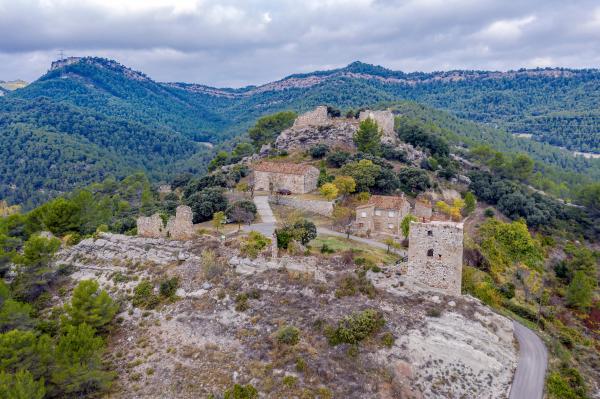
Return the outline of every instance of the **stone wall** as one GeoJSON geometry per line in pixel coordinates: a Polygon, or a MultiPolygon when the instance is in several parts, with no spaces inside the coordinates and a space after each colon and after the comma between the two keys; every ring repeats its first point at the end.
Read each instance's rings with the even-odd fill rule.
{"type": "Polygon", "coordinates": [[[365,111],[361,111],[359,115],[359,120],[363,121],[370,118],[374,120],[383,132],[382,142],[390,144],[394,144],[398,141],[394,129],[394,116],[392,112],[388,110],[378,111],[367,110],[365,111]]]}
{"type": "Polygon", "coordinates": [[[331,122],[327,112],[327,106],[318,106],[315,110],[307,112],[297,117],[294,123],[293,127],[298,128],[298,127],[313,126],[321,126],[326,125],[331,122]]]}
{"type": "Polygon", "coordinates": [[[255,190],[260,191],[265,191],[285,189],[289,190],[293,193],[304,194],[316,190],[319,172],[315,167],[314,170],[307,171],[304,175],[280,173],[273,172],[255,171],[253,173],[255,190]]]}
{"type": "Polygon", "coordinates": [[[284,149],[289,151],[300,150],[307,150],[318,144],[325,144],[332,148],[337,148],[349,150],[354,150],[356,147],[353,138],[354,134],[358,129],[358,122],[355,120],[337,119],[331,121],[327,126],[297,126],[295,125],[291,128],[284,130],[277,138],[275,142],[275,147],[279,149],[284,149]]]}
{"type": "Polygon", "coordinates": [[[152,238],[159,238],[164,236],[166,232],[163,223],[162,219],[158,213],[156,213],[149,217],[142,216],[137,218],[137,232],[138,236],[152,238]]]}
{"type": "Polygon", "coordinates": [[[166,229],[169,238],[177,240],[188,240],[194,237],[195,233],[193,225],[193,214],[191,208],[188,206],[182,205],[177,207],[176,212],[176,216],[169,219],[166,229]]]}
{"type": "Polygon", "coordinates": [[[177,207],[175,217],[171,217],[168,221],[166,227],[164,227],[162,219],[158,213],[156,213],[149,217],[140,216],[137,220],[137,233],[139,237],[155,238],[168,237],[175,240],[187,240],[192,239],[195,235],[195,231],[193,225],[193,213],[189,206],[182,205],[177,207]]]}
{"type": "Polygon", "coordinates": [[[291,197],[279,196],[269,196],[269,201],[275,204],[287,206],[295,208],[300,209],[324,216],[331,216],[333,212],[333,202],[317,200],[299,199],[291,197]]]}
{"type": "Polygon", "coordinates": [[[463,223],[433,222],[426,223],[412,222],[410,226],[409,241],[407,278],[415,282],[452,295],[461,295],[461,285],[463,250],[463,223]]]}
{"type": "Polygon", "coordinates": [[[432,209],[431,205],[418,200],[415,202],[413,214],[421,221],[427,221],[431,220],[432,214],[432,209]]]}
{"type": "Polygon", "coordinates": [[[401,235],[401,223],[405,216],[409,214],[411,210],[409,202],[405,202],[400,209],[380,209],[375,207],[375,205],[360,207],[356,209],[356,214],[355,225],[361,232],[365,232],[368,230],[374,235],[379,233],[389,235],[397,236],[401,235]]]}

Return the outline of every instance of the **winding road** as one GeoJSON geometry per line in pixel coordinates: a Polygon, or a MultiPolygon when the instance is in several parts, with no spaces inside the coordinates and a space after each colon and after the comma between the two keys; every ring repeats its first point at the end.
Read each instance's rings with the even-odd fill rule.
{"type": "MultiPolygon", "coordinates": [[[[545,375],[547,366],[547,351],[543,342],[534,332],[514,320],[514,334],[519,343],[519,358],[510,392],[509,399],[543,399],[545,375]]],[[[276,224],[276,219],[268,201],[268,196],[255,196],[254,201],[262,222],[244,227],[244,230],[258,231],[269,237],[273,235],[276,224]]],[[[350,239],[387,250],[387,245],[377,241],[350,235],[350,239]]],[[[320,226],[317,230],[319,234],[347,237],[344,233],[337,232],[320,226]]],[[[400,254],[404,255],[403,250],[400,254]]]]}
{"type": "Polygon", "coordinates": [[[547,351],[545,346],[539,337],[532,331],[514,320],[514,333],[519,343],[519,359],[511,389],[509,399],[541,399],[543,396],[545,375],[547,364],[547,351]]]}

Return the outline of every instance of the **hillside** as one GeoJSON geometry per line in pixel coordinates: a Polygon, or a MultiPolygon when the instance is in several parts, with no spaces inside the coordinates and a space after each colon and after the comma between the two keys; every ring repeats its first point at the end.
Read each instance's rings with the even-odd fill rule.
{"type": "Polygon", "coordinates": [[[522,124],[530,122],[529,113],[535,113],[537,119],[518,131],[536,131],[555,144],[586,150],[598,143],[596,118],[583,116],[584,110],[597,109],[595,94],[582,96],[576,94],[594,87],[598,80],[598,71],[556,69],[524,70],[513,72],[457,71],[433,73],[402,73],[357,62],[336,70],[293,75],[276,82],[238,89],[219,89],[195,84],[154,82],[150,77],[110,60],[98,58],[70,58],[53,63],[49,71],[38,80],[18,90],[8,91],[0,99],[0,131],[4,139],[0,144],[0,154],[7,154],[0,161],[0,198],[30,207],[60,193],[111,175],[122,177],[135,171],[145,171],[153,180],[161,180],[183,171],[197,172],[203,169],[211,155],[202,142],[229,145],[228,141],[240,136],[260,117],[281,110],[303,111],[320,104],[328,104],[345,110],[382,104],[395,108],[396,112],[440,125],[443,135],[458,146],[488,144],[502,151],[525,152],[538,162],[537,170],[551,177],[553,187],[539,183],[537,187],[565,197],[573,197],[567,191],[600,178],[600,161],[573,157],[571,153],[537,141],[515,138],[503,128],[512,129],[510,117],[522,124]],[[519,106],[499,112],[509,101],[491,101],[493,92],[519,102],[519,106]],[[554,134],[564,121],[574,131],[582,130],[582,140],[566,133],[554,134]],[[557,96],[545,96],[548,90],[556,91],[557,96]],[[414,100],[425,105],[403,101],[414,100]]]}

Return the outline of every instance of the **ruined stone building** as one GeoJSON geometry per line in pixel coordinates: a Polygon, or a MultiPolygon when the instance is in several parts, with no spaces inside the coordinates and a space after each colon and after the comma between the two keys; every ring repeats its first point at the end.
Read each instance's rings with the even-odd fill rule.
{"type": "Polygon", "coordinates": [[[176,240],[187,240],[192,239],[195,235],[193,224],[193,213],[189,206],[182,205],[177,207],[175,216],[170,218],[165,227],[163,220],[160,215],[156,213],[149,217],[142,216],[137,218],[137,232],[138,236],[153,238],[167,237],[176,240]]]}
{"type": "Polygon", "coordinates": [[[366,110],[360,112],[359,119],[361,122],[367,119],[371,119],[375,121],[380,129],[383,131],[382,142],[389,144],[396,143],[397,139],[394,129],[394,116],[392,112],[388,110],[378,111],[366,110]]]}
{"type": "Polygon", "coordinates": [[[419,221],[424,222],[432,220],[432,214],[433,212],[432,207],[429,201],[425,201],[423,200],[417,199],[414,204],[413,215],[419,219],[419,221]]]}
{"type": "Polygon", "coordinates": [[[356,217],[355,224],[357,229],[364,233],[369,232],[373,234],[384,234],[396,236],[401,234],[401,223],[403,218],[410,213],[410,204],[403,194],[400,196],[389,196],[375,195],[371,196],[367,204],[361,205],[356,208],[356,217]]]}
{"type": "Polygon", "coordinates": [[[311,165],[288,163],[266,162],[261,162],[253,167],[253,171],[254,189],[258,191],[275,191],[285,189],[289,190],[293,193],[300,193],[298,194],[308,193],[316,189],[319,175],[319,170],[311,165]]]}
{"type": "Polygon", "coordinates": [[[408,263],[406,277],[412,281],[452,295],[460,295],[463,257],[463,223],[433,221],[428,223],[412,222],[410,226],[409,238],[408,263]]]}
{"type": "Polygon", "coordinates": [[[307,112],[298,116],[294,122],[293,127],[298,128],[309,126],[321,126],[329,124],[331,121],[327,110],[327,106],[322,105],[315,108],[315,110],[307,112]]]}

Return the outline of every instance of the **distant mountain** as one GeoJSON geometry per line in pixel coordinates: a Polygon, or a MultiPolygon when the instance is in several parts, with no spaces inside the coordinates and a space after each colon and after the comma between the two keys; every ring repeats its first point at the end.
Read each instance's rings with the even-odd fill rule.
{"type": "MultiPolygon", "coordinates": [[[[490,142],[490,138],[501,137],[495,144],[528,153],[537,160],[591,176],[600,169],[597,162],[575,158],[570,154],[534,141],[514,138],[495,127],[513,132],[529,133],[541,141],[582,151],[600,151],[600,72],[596,70],[540,69],[503,72],[475,71],[457,71],[426,73],[404,73],[358,62],[339,69],[292,75],[272,83],[238,89],[216,88],[197,84],[156,82],[141,72],[135,71],[111,60],[91,57],[75,58],[55,61],[48,72],[33,83],[14,91],[5,90],[0,100],[0,197],[13,202],[34,204],[58,193],[109,175],[122,176],[134,170],[144,171],[155,179],[165,178],[184,169],[203,170],[211,151],[199,142],[218,144],[240,135],[261,116],[286,109],[302,112],[322,103],[346,110],[383,104],[393,105],[402,100],[410,100],[447,111],[457,117],[485,124],[485,126],[453,124],[460,134],[474,143],[490,142]]],[[[420,114],[433,115],[436,111],[425,107],[420,114]]]]}

